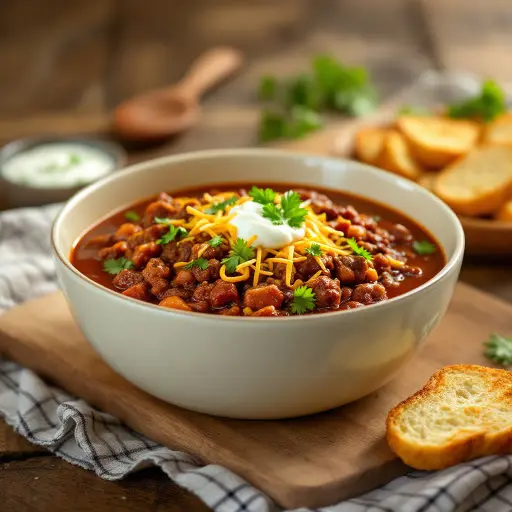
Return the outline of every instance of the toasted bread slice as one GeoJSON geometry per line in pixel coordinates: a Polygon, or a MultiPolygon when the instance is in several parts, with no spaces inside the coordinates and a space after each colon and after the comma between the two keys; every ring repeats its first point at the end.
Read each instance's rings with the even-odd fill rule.
{"type": "Polygon", "coordinates": [[[481,129],[478,123],[466,120],[456,120],[442,117],[428,116],[419,117],[411,116],[402,116],[397,119],[397,126],[404,135],[411,147],[413,154],[421,165],[430,169],[441,169],[472,149],[478,142],[481,129]]]}
{"type": "Polygon", "coordinates": [[[495,217],[498,220],[508,222],[512,222],[512,200],[510,200],[503,204],[502,206],[498,211],[495,217]]]}
{"type": "Polygon", "coordinates": [[[473,365],[457,365],[445,367],[434,374],[423,388],[411,397],[399,404],[390,411],[387,418],[387,439],[391,448],[405,463],[414,468],[424,470],[432,470],[441,469],[482,456],[512,452],[512,372],[473,365]]]}
{"type": "Polygon", "coordinates": [[[484,136],[484,142],[491,144],[503,144],[512,146],[512,114],[508,113],[501,116],[494,121],[486,128],[484,136]]]}
{"type": "Polygon", "coordinates": [[[354,150],[356,158],[371,165],[375,165],[380,155],[383,148],[386,130],[382,128],[365,128],[358,132],[355,137],[355,145],[354,150]]]}
{"type": "Polygon", "coordinates": [[[446,169],[440,172],[435,182],[434,191],[442,199],[457,213],[470,216],[475,216],[495,213],[506,201],[512,194],[512,147],[495,145],[477,147],[467,155],[446,169]]]}
{"type": "Polygon", "coordinates": [[[403,135],[399,132],[395,130],[389,130],[386,134],[382,151],[377,163],[379,167],[407,178],[416,181],[420,176],[422,171],[420,167],[416,162],[413,157],[403,135]]]}
{"type": "Polygon", "coordinates": [[[436,181],[439,175],[437,172],[426,172],[422,174],[421,175],[418,181],[419,184],[430,191],[434,191],[436,181]]]}

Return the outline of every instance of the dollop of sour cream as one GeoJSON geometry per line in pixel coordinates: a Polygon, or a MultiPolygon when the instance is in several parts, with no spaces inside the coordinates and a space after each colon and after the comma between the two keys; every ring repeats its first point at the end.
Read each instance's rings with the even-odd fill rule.
{"type": "Polygon", "coordinates": [[[275,225],[268,219],[262,216],[262,205],[253,201],[247,201],[239,205],[234,207],[230,210],[230,214],[235,214],[235,217],[229,221],[237,230],[237,237],[247,240],[256,235],[255,245],[270,249],[278,249],[304,238],[305,234],[305,228],[292,228],[286,223],[279,225],[275,225]]]}
{"type": "Polygon", "coordinates": [[[92,182],[106,175],[114,170],[115,166],[114,159],[107,153],[98,148],[84,144],[68,142],[60,143],[45,143],[14,155],[3,164],[1,171],[4,178],[17,184],[43,188],[75,186],[92,182]]]}

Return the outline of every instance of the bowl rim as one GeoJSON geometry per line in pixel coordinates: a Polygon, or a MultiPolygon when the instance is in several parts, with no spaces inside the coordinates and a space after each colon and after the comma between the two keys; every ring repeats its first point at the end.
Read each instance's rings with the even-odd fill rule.
{"type": "Polygon", "coordinates": [[[16,187],[20,189],[34,191],[43,191],[47,193],[63,193],[68,192],[72,193],[87,187],[105,178],[98,179],[86,184],[58,187],[60,186],[42,187],[34,186],[23,183],[18,183],[5,177],[3,170],[3,165],[9,160],[18,154],[38,146],[46,144],[63,143],[76,143],[96,148],[110,155],[112,159],[113,165],[112,171],[108,173],[106,177],[109,177],[117,171],[125,167],[128,160],[127,154],[122,146],[112,141],[99,138],[80,136],[60,136],[48,134],[39,136],[25,137],[15,139],[0,147],[0,182],[6,184],[11,187],[16,187]]]}
{"type": "Polygon", "coordinates": [[[360,308],[349,310],[326,312],[315,315],[296,315],[273,317],[255,317],[215,315],[192,311],[185,311],[166,308],[123,295],[107,288],[87,277],[72,265],[68,255],[64,255],[56,241],[58,231],[68,212],[73,209],[74,205],[96,190],[113,181],[122,180],[125,176],[141,172],[149,166],[205,159],[239,156],[254,158],[269,156],[279,158],[297,160],[312,159],[335,164],[343,162],[365,169],[376,176],[382,177],[382,170],[350,159],[267,148],[227,148],[225,149],[201,150],[147,160],[124,168],[121,173],[113,173],[84,187],[67,201],[54,220],[51,231],[51,245],[54,254],[67,269],[85,284],[102,293],[110,295],[135,307],[151,310],[156,314],[165,314],[172,318],[176,315],[195,319],[212,320],[224,322],[248,322],[268,325],[268,322],[303,322],[311,318],[328,320],[339,315],[362,315],[366,312],[390,308],[433,286],[453,271],[463,257],[464,249],[464,232],[459,218],[446,204],[428,190],[413,182],[399,176],[393,175],[396,180],[419,193],[428,196],[453,222],[456,232],[456,245],[452,255],[441,270],[427,282],[401,295],[360,308]]]}

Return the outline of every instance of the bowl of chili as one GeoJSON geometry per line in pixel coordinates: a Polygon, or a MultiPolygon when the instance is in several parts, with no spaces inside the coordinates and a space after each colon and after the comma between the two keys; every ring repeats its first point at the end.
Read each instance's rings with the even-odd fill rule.
{"type": "Polygon", "coordinates": [[[357,162],[271,150],[249,149],[206,151],[162,158],[132,166],[82,190],[66,204],[53,225],[52,240],[59,279],[75,318],[90,343],[115,370],[147,392],[179,406],[206,413],[239,418],[281,418],[309,414],[339,406],[369,394],[393,377],[444,315],[458,277],[465,241],[459,220],[448,207],[428,191],[408,181],[357,162]]]}

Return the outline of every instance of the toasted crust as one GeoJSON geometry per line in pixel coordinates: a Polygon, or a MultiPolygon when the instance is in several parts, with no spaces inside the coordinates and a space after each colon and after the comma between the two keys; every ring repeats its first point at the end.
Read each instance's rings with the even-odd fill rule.
{"type": "Polygon", "coordinates": [[[406,141],[402,134],[395,130],[389,130],[386,134],[383,147],[382,152],[377,162],[377,166],[389,171],[415,181],[420,177],[422,171],[420,167],[416,162],[413,157],[406,141]]]}
{"type": "Polygon", "coordinates": [[[409,144],[415,157],[422,166],[429,169],[441,169],[469,151],[477,144],[481,129],[478,123],[466,120],[456,120],[443,117],[430,117],[402,116],[397,119],[397,125],[409,144]]]}
{"type": "Polygon", "coordinates": [[[420,177],[418,181],[419,184],[425,188],[431,191],[435,190],[435,184],[437,179],[439,175],[437,172],[424,172],[420,177]]]}
{"type": "Polygon", "coordinates": [[[485,130],[484,137],[484,142],[490,144],[500,144],[512,146],[512,114],[508,113],[501,116],[491,123],[488,126],[485,130]]]}
{"type": "Polygon", "coordinates": [[[433,470],[442,469],[468,460],[487,455],[512,453],[512,372],[474,365],[456,365],[445,367],[435,373],[421,390],[397,405],[389,412],[386,423],[387,441],[391,448],[405,463],[414,468],[422,470],[433,470]]]}
{"type": "Polygon", "coordinates": [[[495,145],[489,145],[477,148],[444,170],[439,173],[439,177],[435,180],[434,192],[442,199],[456,212],[463,215],[473,216],[493,214],[501,207],[512,194],[512,147],[495,145]]]}
{"type": "Polygon", "coordinates": [[[365,128],[358,132],[355,137],[355,145],[354,150],[356,158],[371,165],[376,164],[383,148],[386,130],[381,128],[365,128]]]}
{"type": "Polygon", "coordinates": [[[502,206],[498,211],[495,217],[498,220],[508,222],[512,222],[512,200],[510,200],[503,204],[502,206]]]}

